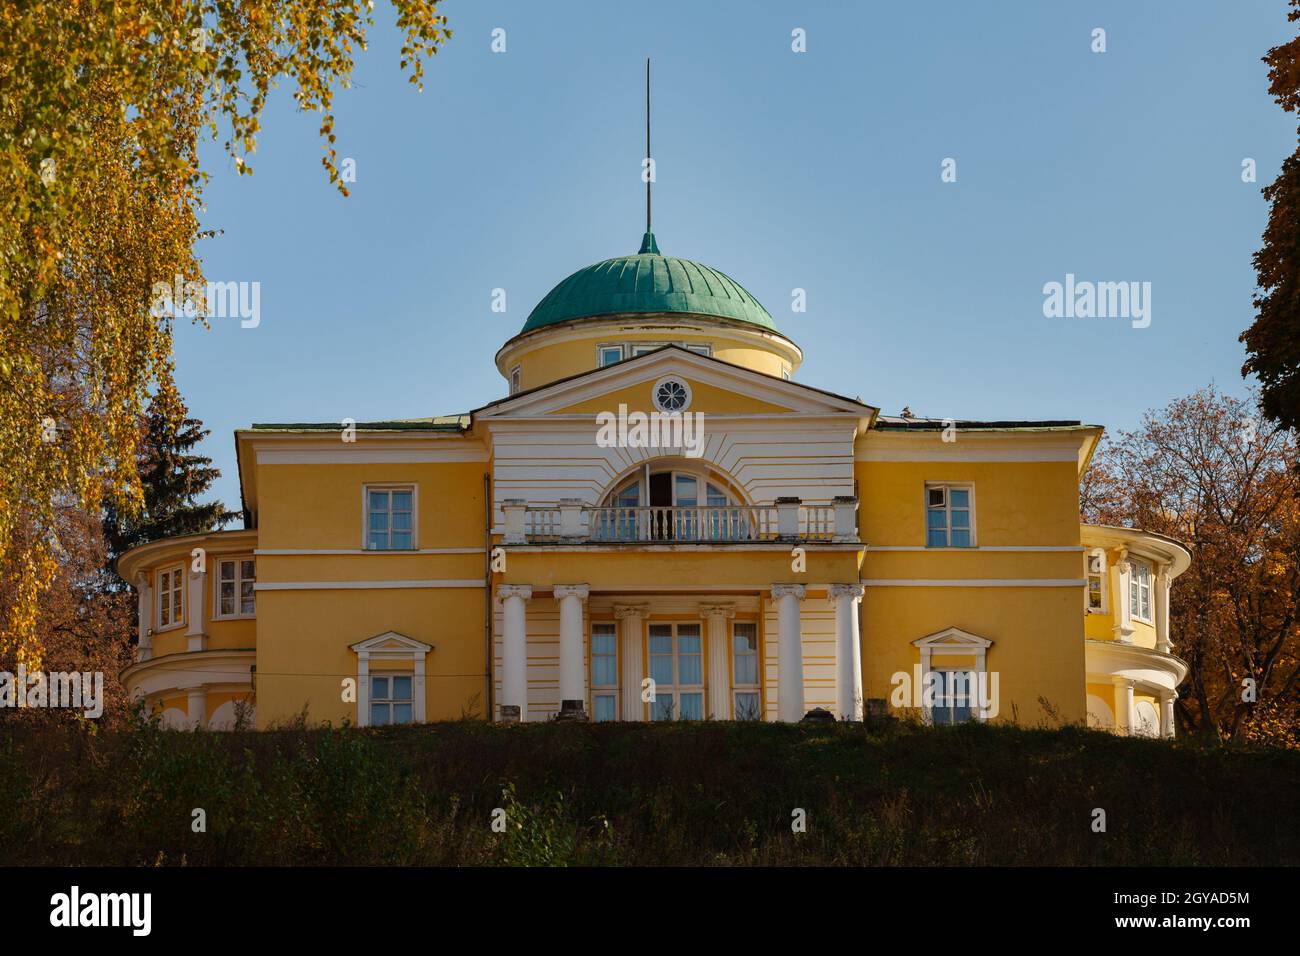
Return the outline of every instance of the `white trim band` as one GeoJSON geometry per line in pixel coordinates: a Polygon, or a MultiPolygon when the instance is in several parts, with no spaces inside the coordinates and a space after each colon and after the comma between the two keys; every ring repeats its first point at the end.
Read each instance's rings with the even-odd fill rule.
{"type": "Polygon", "coordinates": [[[463,579],[457,580],[447,579],[443,580],[348,581],[316,582],[291,582],[257,583],[254,591],[313,590],[415,589],[446,588],[484,588],[483,579],[463,579]]]}
{"type": "Polygon", "coordinates": [[[1086,584],[1085,579],[1078,579],[865,579],[861,582],[868,587],[1082,587],[1086,584]]]}

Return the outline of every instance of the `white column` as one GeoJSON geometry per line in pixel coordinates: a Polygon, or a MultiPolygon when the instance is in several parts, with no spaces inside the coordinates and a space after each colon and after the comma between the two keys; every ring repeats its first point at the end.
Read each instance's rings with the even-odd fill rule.
{"type": "Polygon", "coordinates": [[[784,722],[797,722],[805,715],[800,616],[800,603],[806,596],[805,585],[782,584],[772,586],[771,595],[778,605],[778,718],[784,722]]]}
{"type": "Polygon", "coordinates": [[[586,690],[584,655],[583,603],[589,597],[589,586],[585,584],[573,585],[556,585],[553,590],[554,596],[559,604],[560,622],[559,646],[560,658],[559,688],[562,713],[566,710],[585,712],[586,690]]]}
{"type": "Polygon", "coordinates": [[[861,721],[863,717],[863,702],[862,674],[859,631],[859,603],[864,593],[864,585],[858,584],[836,584],[830,587],[830,596],[835,604],[836,642],[836,676],[838,716],[843,720],[861,721]]]}
{"type": "Polygon", "coordinates": [[[525,604],[532,596],[532,587],[528,585],[503,585],[498,587],[497,594],[503,605],[502,690],[500,704],[501,719],[517,719],[522,722],[527,720],[527,646],[525,604]],[[509,707],[517,710],[507,711],[509,707]]]}
{"type": "Polygon", "coordinates": [[[188,723],[191,728],[204,726],[206,722],[206,690],[202,687],[188,689],[187,714],[188,723]]]}
{"type": "Polygon", "coordinates": [[[1156,576],[1154,584],[1155,595],[1156,627],[1156,650],[1163,653],[1171,653],[1172,649],[1170,641],[1170,585],[1171,581],[1169,571],[1171,567],[1167,564],[1157,565],[1156,576]]]}
{"type": "Polygon", "coordinates": [[[190,569],[187,574],[187,650],[192,652],[204,650],[206,645],[205,614],[205,592],[207,579],[205,558],[203,571],[196,572],[190,569]]]}
{"type": "Polygon", "coordinates": [[[357,701],[357,727],[370,727],[370,691],[369,650],[359,650],[358,654],[357,701]]]}
{"type": "Polygon", "coordinates": [[[1116,566],[1117,574],[1117,585],[1115,623],[1113,629],[1115,640],[1126,643],[1130,642],[1133,629],[1131,618],[1130,585],[1132,566],[1125,549],[1121,549],[1116,566]]]}
{"type": "Polygon", "coordinates": [[[425,658],[427,652],[418,652],[414,654],[413,667],[413,723],[423,723],[427,721],[426,684],[425,658]]]}
{"type": "Polygon", "coordinates": [[[641,686],[644,675],[643,647],[644,621],[648,614],[647,605],[616,605],[615,614],[619,628],[619,660],[621,671],[620,719],[627,721],[642,721],[645,716],[645,706],[641,699],[641,686]]]}
{"type": "Polygon", "coordinates": [[[1132,680],[1116,677],[1112,679],[1115,688],[1114,695],[1116,730],[1120,735],[1131,735],[1133,722],[1134,686],[1132,680]]]}
{"type": "Polygon", "coordinates": [[[137,661],[149,660],[152,656],[152,633],[153,591],[148,574],[141,573],[136,576],[135,580],[138,596],[138,636],[137,661]]]}
{"type": "Polygon", "coordinates": [[[1177,696],[1176,692],[1169,691],[1161,694],[1160,702],[1161,736],[1167,738],[1173,738],[1175,734],[1174,703],[1177,696]]]}
{"type": "Polygon", "coordinates": [[[708,646],[707,669],[709,715],[714,719],[727,720],[732,718],[731,676],[729,665],[729,628],[728,621],[734,618],[734,606],[730,604],[703,604],[699,609],[706,622],[708,646]]]}

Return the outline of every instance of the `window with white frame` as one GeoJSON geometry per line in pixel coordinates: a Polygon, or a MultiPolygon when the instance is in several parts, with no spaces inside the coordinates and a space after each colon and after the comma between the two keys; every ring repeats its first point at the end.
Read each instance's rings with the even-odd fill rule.
{"type": "Polygon", "coordinates": [[[711,345],[703,343],[683,343],[682,347],[688,351],[705,356],[711,356],[711,345]]]}
{"type": "Polygon", "coordinates": [[[509,389],[511,395],[515,394],[520,391],[521,383],[521,366],[516,366],[510,370],[509,377],[509,389]]]}
{"type": "Polygon", "coordinates": [[[650,624],[649,629],[649,649],[650,677],[654,680],[655,700],[650,702],[651,720],[703,719],[703,680],[701,627],[697,624],[650,624]]]}
{"type": "Polygon", "coordinates": [[[732,672],[734,720],[759,720],[761,716],[761,700],[759,678],[759,662],[757,632],[757,624],[753,622],[734,622],[732,637],[732,672]]]}
{"type": "Polygon", "coordinates": [[[366,534],[365,549],[375,551],[412,550],[416,547],[414,534],[415,520],[415,497],[413,485],[399,486],[366,486],[365,499],[366,505],[365,528],[366,534]]]}
{"type": "Polygon", "coordinates": [[[389,674],[385,675],[370,675],[370,726],[381,726],[412,723],[413,714],[412,676],[407,674],[389,674]]]}
{"type": "Polygon", "coordinates": [[[255,560],[251,557],[241,557],[225,558],[216,559],[216,586],[214,618],[252,617],[255,613],[255,560]]]}
{"type": "Polygon", "coordinates": [[[605,367],[614,364],[623,360],[624,354],[622,345],[602,345],[598,347],[598,367],[605,367]]]}
{"type": "Polygon", "coordinates": [[[651,352],[663,347],[665,343],[634,343],[629,346],[630,357],[634,357],[651,352]]]}
{"type": "Polygon", "coordinates": [[[1107,568],[1105,551],[1099,548],[1088,553],[1086,557],[1086,577],[1087,581],[1086,608],[1089,613],[1105,613],[1105,600],[1107,568]]]}
{"type": "Polygon", "coordinates": [[[925,487],[926,501],[926,546],[930,548],[973,547],[975,542],[974,529],[973,486],[969,484],[927,483],[925,487]]]}
{"type": "Polygon", "coordinates": [[[967,722],[972,718],[972,702],[975,697],[975,675],[972,671],[961,669],[931,670],[934,687],[934,701],[930,710],[931,722],[935,725],[949,725],[967,722]]]}
{"type": "Polygon", "coordinates": [[[1129,581],[1129,591],[1130,613],[1132,617],[1147,623],[1153,623],[1152,608],[1152,566],[1144,561],[1130,559],[1131,570],[1129,581]]]}
{"type": "Polygon", "coordinates": [[[596,622],[591,625],[591,678],[592,718],[597,721],[617,721],[617,668],[616,629],[613,623],[596,622]]]}
{"type": "Polygon", "coordinates": [[[184,620],[184,584],[185,578],[183,565],[159,572],[158,578],[158,613],[157,618],[159,630],[165,629],[181,625],[184,620]]]}

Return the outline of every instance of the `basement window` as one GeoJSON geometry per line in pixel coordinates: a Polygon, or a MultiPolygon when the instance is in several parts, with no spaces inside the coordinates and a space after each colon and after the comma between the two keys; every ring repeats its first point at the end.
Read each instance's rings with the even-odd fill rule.
{"type": "Polygon", "coordinates": [[[411,723],[413,714],[412,677],[408,675],[371,676],[370,726],[380,726],[411,723]]]}
{"type": "Polygon", "coordinates": [[[969,670],[957,669],[937,669],[930,671],[934,681],[934,703],[930,711],[932,725],[951,725],[970,721],[972,716],[972,705],[976,696],[975,673],[969,670]]]}

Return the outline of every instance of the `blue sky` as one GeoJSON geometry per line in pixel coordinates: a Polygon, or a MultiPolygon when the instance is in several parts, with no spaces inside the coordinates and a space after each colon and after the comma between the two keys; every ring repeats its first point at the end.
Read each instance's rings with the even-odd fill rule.
{"type": "Polygon", "coordinates": [[[356,159],[357,179],[347,200],[335,193],[319,164],[318,115],[296,113],[285,88],[269,108],[250,178],[211,145],[205,225],[224,232],[199,247],[209,280],[261,282],[261,325],[177,326],[177,376],[192,413],[213,430],[203,449],[224,472],[213,492],[233,507],[239,500],[232,431],[253,422],[368,420],[465,412],[505,393],[491,358],[551,287],[584,264],[636,251],[645,222],[642,184],[644,57],[654,58],[655,231],[663,253],[704,261],[751,290],[807,355],[797,381],[932,417],[1080,419],[1116,429],[1135,426],[1142,412],[1211,382],[1242,392],[1240,332],[1252,321],[1253,255],[1268,212],[1259,192],[1296,144],[1295,122],[1268,99],[1264,52],[1294,33],[1282,1],[940,4],[712,2],[445,2],[454,37],[429,65],[422,95],[398,69],[400,39],[381,0],[368,50],[338,102],[338,155],[356,159]],[[1045,319],[1042,287],[1070,272],[1082,280],[1151,282],[1151,326],[1140,330],[1124,319],[1045,319]],[[791,289],[806,289],[807,312],[791,312],[791,289]],[[1256,160],[1258,183],[1242,183],[1241,161],[1256,160]],[[791,52],[792,29],[806,30],[807,53],[791,52]],[[957,182],[941,182],[941,161],[956,159],[957,182]],[[507,313],[490,310],[495,287],[507,290],[507,313]],[[495,27],[506,30],[506,53],[490,51],[495,27]],[[1095,27],[1106,29],[1106,53],[1090,50],[1095,27]]]}

